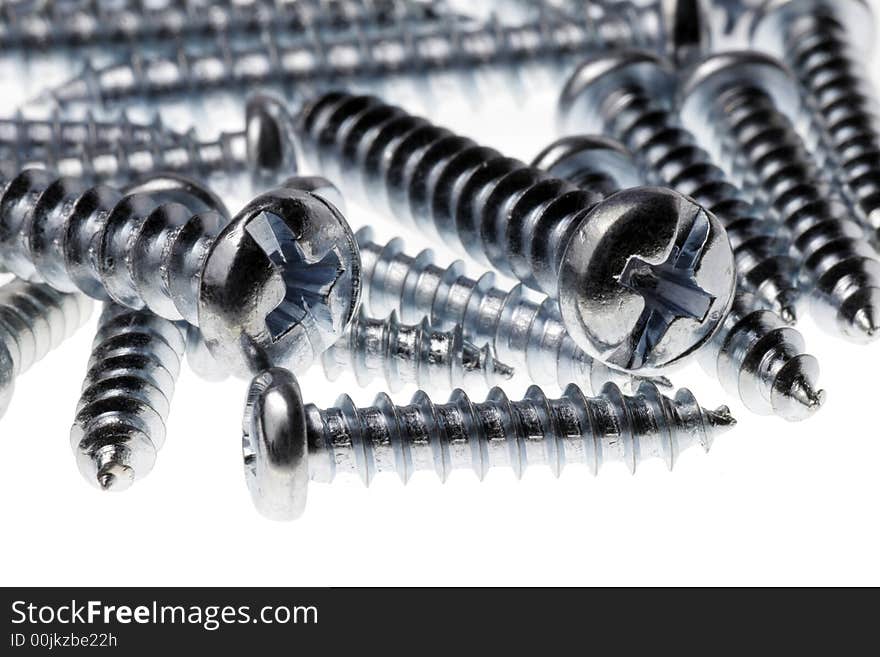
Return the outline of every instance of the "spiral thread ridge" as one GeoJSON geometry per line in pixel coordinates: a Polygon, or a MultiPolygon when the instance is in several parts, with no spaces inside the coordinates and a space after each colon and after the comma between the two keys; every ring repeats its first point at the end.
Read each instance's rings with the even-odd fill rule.
{"type": "Polygon", "coordinates": [[[737,84],[718,96],[711,109],[712,122],[723,135],[718,138],[735,144],[754,172],[761,193],[780,216],[792,238],[793,252],[800,257],[801,281],[810,290],[817,319],[825,327],[855,341],[864,342],[879,336],[877,311],[880,306],[880,265],[860,226],[850,218],[848,209],[832,191],[830,181],[824,178],[814,163],[805,145],[787,116],[777,107],[768,92],[758,86],[737,84]]]}
{"type": "MultiPolygon", "coordinates": [[[[383,316],[396,311],[405,322],[416,322],[425,317],[436,328],[450,330],[460,326],[465,337],[476,344],[488,344],[502,361],[524,371],[539,385],[564,387],[573,382],[590,393],[597,392],[605,382],[613,382],[628,390],[635,390],[644,379],[613,369],[594,359],[577,346],[566,330],[553,300],[534,301],[527,296],[521,284],[509,289],[496,288],[494,273],[486,272],[476,279],[465,276],[464,262],[458,261],[444,268],[434,264],[434,254],[429,249],[414,256],[406,254],[403,241],[398,238],[383,244],[375,242],[368,227],[357,232],[362,265],[364,307],[373,315],[383,316]]],[[[659,377],[654,382],[667,387],[672,384],[659,377]]]]}
{"type": "Polygon", "coordinates": [[[600,198],[526,164],[443,129],[373,97],[330,92],[303,109],[298,132],[304,156],[332,177],[341,177],[375,203],[389,208],[394,215],[407,217],[414,223],[431,224],[444,239],[454,239],[471,255],[536,290],[555,296],[560,261],[571,234],[600,198]],[[543,238],[539,244],[533,237],[539,233],[543,238]]]}
{"type": "Polygon", "coordinates": [[[71,444],[83,477],[104,490],[123,490],[150,471],[165,440],[167,417],[185,349],[184,326],[161,318],[148,311],[135,311],[111,303],[106,305],[100,320],[70,436],[71,444]]]}
{"type": "Polygon", "coordinates": [[[699,145],[695,136],[682,125],[669,109],[650,97],[646,89],[636,84],[615,90],[603,105],[606,132],[623,143],[629,150],[646,177],[654,184],[667,185],[691,197],[718,217],[725,227],[736,257],[739,291],[750,293],[761,305],[780,315],[789,323],[795,320],[795,304],[799,296],[797,288],[798,262],[787,254],[792,246],[774,219],[759,215],[753,206],[699,145]]]}
{"type": "Polygon", "coordinates": [[[700,407],[689,390],[678,390],[674,399],[663,396],[653,384],[643,383],[633,397],[624,395],[617,386],[608,383],[597,397],[587,398],[577,386],[568,386],[561,399],[549,400],[537,386],[532,386],[522,401],[511,401],[499,387],[492,390],[484,403],[473,403],[461,389],[454,392],[446,404],[435,404],[424,392],[418,392],[408,406],[395,406],[386,394],[379,395],[371,408],[357,408],[348,396],[340,397],[335,408],[321,409],[309,404],[305,409],[311,479],[330,482],[339,473],[357,474],[367,486],[379,472],[395,471],[405,483],[416,470],[433,470],[443,482],[453,470],[471,468],[481,480],[492,467],[510,467],[518,478],[530,464],[545,464],[558,476],[567,463],[583,463],[595,474],[605,462],[622,461],[632,473],[643,460],[659,457],[671,470],[680,452],[696,444],[708,451],[716,434],[735,423],[726,406],[710,412],[700,407]]]}
{"type": "Polygon", "coordinates": [[[145,3],[131,0],[111,3],[98,2],[76,3],[43,0],[25,12],[17,12],[15,6],[0,7],[0,41],[9,48],[42,50],[110,44],[166,45],[229,34],[238,37],[255,37],[265,30],[305,32],[311,30],[378,29],[402,20],[429,23],[438,19],[438,10],[430,5],[406,0],[374,0],[367,2],[348,0],[256,0],[245,3],[233,0],[168,0],[162,3],[145,3]]]}
{"type": "Polygon", "coordinates": [[[831,7],[818,7],[808,15],[800,17],[783,36],[786,51],[784,57],[807,91],[812,107],[816,109],[829,138],[832,156],[839,166],[846,189],[850,192],[860,219],[872,232],[871,237],[875,244],[880,244],[880,117],[877,112],[877,97],[853,48],[851,38],[831,7]]]}
{"type": "Polygon", "coordinates": [[[0,342],[9,358],[7,377],[11,379],[27,370],[70,336],[88,320],[92,309],[92,301],[80,294],[65,294],[45,285],[19,280],[15,280],[0,287],[0,342]]]}
{"type": "Polygon", "coordinates": [[[61,291],[69,292],[80,291],[93,298],[114,302],[133,309],[148,308],[161,317],[198,324],[198,286],[202,267],[214,239],[227,221],[222,211],[210,211],[195,215],[184,205],[177,203],[160,204],[148,193],[125,195],[109,186],[93,186],[74,178],[58,178],[44,170],[28,169],[8,178],[0,177],[0,263],[20,278],[44,282],[61,291]]]}
{"type": "Polygon", "coordinates": [[[543,12],[539,18],[516,25],[505,25],[496,18],[477,23],[445,18],[435,26],[415,26],[410,22],[396,20],[391,27],[374,32],[357,25],[342,35],[314,30],[298,40],[282,41],[273,30],[263,33],[258,44],[244,46],[231,42],[225,31],[199,49],[181,48],[172,56],[142,56],[134,53],[124,61],[100,67],[89,62],[81,74],[49,92],[49,98],[64,108],[76,103],[119,103],[136,98],[186,97],[196,92],[282,85],[302,97],[313,95],[316,89],[333,87],[355,81],[371,83],[393,77],[422,76],[431,72],[467,71],[488,66],[517,77],[524,63],[553,64],[574,56],[582,56],[604,46],[635,41],[633,29],[617,16],[612,16],[616,28],[606,30],[605,21],[578,22],[543,12]]]}

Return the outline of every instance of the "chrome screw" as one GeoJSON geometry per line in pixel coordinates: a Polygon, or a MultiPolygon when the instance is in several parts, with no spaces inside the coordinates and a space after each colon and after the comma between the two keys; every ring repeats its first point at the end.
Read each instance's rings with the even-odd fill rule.
{"type": "Polygon", "coordinates": [[[325,88],[355,82],[371,84],[396,76],[417,76],[446,71],[467,72],[486,67],[508,71],[516,80],[525,62],[550,63],[558,67],[561,60],[625,41],[648,45],[653,39],[640,38],[642,27],[629,25],[615,14],[606,18],[620,27],[620,31],[599,29],[599,24],[579,24],[549,13],[518,25],[506,25],[494,18],[479,24],[455,20],[417,30],[405,22],[376,33],[359,28],[341,36],[314,32],[306,38],[282,43],[274,33],[264,35],[262,44],[240,48],[221,36],[202,49],[181,48],[174,56],[145,58],[134,55],[130,60],[101,67],[87,65],[82,73],[41,97],[69,110],[76,105],[129,104],[140,99],[152,103],[173,98],[188,98],[199,92],[272,86],[289,88],[300,98],[314,93],[316,87],[325,88]]]}
{"type": "Polygon", "coordinates": [[[186,134],[160,132],[153,126],[144,126],[125,121],[119,124],[89,120],[84,122],[34,121],[16,118],[0,124],[0,133],[7,134],[7,139],[0,138],[0,153],[11,167],[19,170],[36,166],[47,168],[63,176],[72,176],[91,182],[123,186],[144,177],[160,173],[172,173],[202,179],[220,176],[231,177],[248,170],[261,185],[276,184],[284,177],[292,175],[297,169],[291,135],[292,125],[283,104],[270,96],[258,95],[249,99],[246,106],[245,128],[240,131],[220,134],[215,140],[200,141],[193,130],[186,134]],[[50,140],[51,135],[61,137],[56,141],[50,140]]]}
{"type": "Polygon", "coordinates": [[[710,338],[729,309],[736,280],[733,255],[723,228],[713,216],[679,193],[659,188],[641,188],[624,191],[605,200],[514,159],[409,114],[374,97],[329,92],[307,105],[300,115],[297,136],[302,156],[333,179],[347,180],[351,188],[398,217],[406,217],[423,228],[432,224],[443,239],[454,240],[472,256],[521,281],[527,286],[558,299],[565,328],[581,349],[611,365],[638,374],[653,373],[692,354],[710,338]]]}
{"type": "MultiPolygon", "coordinates": [[[[375,316],[398,311],[405,322],[427,317],[433,326],[450,329],[460,325],[465,336],[477,344],[490,344],[501,360],[524,370],[538,385],[563,387],[574,382],[589,393],[597,392],[604,383],[613,382],[628,390],[634,390],[645,379],[613,369],[594,359],[576,345],[565,329],[555,300],[533,301],[521,284],[511,288],[497,288],[495,274],[487,271],[475,279],[465,276],[465,262],[457,261],[444,268],[434,264],[434,253],[428,249],[415,255],[406,254],[403,240],[397,238],[383,244],[373,241],[372,229],[362,228],[356,235],[360,249],[363,281],[363,305],[375,316]]],[[[670,388],[669,380],[659,377],[650,380],[659,385],[670,388]]]]}
{"type": "Polygon", "coordinates": [[[74,423],[70,432],[70,441],[79,468],[85,479],[103,490],[122,491],[151,471],[158,451],[164,445],[167,418],[185,347],[183,326],[143,310],[136,311],[109,302],[101,315],[74,423]]]}
{"type": "Polygon", "coordinates": [[[673,110],[678,82],[676,73],[661,59],[649,53],[630,50],[602,56],[582,64],[568,80],[559,103],[560,128],[568,134],[600,132],[620,141],[629,151],[648,182],[669,186],[689,196],[716,216],[725,227],[736,257],[739,292],[752,294],[762,306],[779,315],[787,324],[795,321],[795,305],[799,295],[797,288],[798,261],[786,255],[792,244],[779,234],[777,221],[761,216],[699,145],[696,137],[683,127],[673,110]]]}
{"type": "Polygon", "coordinates": [[[808,106],[815,111],[823,126],[829,142],[832,160],[838,165],[837,170],[853,200],[858,219],[871,231],[870,239],[880,247],[880,116],[877,111],[877,96],[864,67],[865,55],[875,44],[875,16],[865,0],[780,0],[764,3],[753,13],[750,30],[753,45],[782,59],[796,74],[807,96],[808,106]]]}
{"type": "Polygon", "coordinates": [[[434,330],[425,318],[418,324],[401,324],[394,311],[384,320],[369,317],[362,311],[349,327],[345,335],[325,351],[321,358],[327,379],[334,381],[345,371],[352,371],[359,385],[365,386],[381,375],[393,393],[408,385],[415,385],[422,389],[432,391],[449,390],[472,383],[481,382],[489,386],[513,376],[513,369],[495,359],[494,351],[488,345],[481,348],[464,339],[460,325],[448,331],[434,330]]]}
{"type": "MultiPolygon", "coordinates": [[[[708,373],[717,378],[728,392],[739,397],[748,409],[759,414],[774,414],[790,421],[802,420],[812,415],[824,403],[825,393],[817,387],[819,365],[815,357],[803,353],[805,343],[800,333],[786,324],[776,313],[760,309],[758,302],[747,292],[740,290],[725,321],[708,345],[699,352],[697,358],[708,373]]],[[[604,138],[579,136],[561,139],[549,147],[536,159],[535,164],[557,175],[604,194],[613,192],[608,180],[621,179],[620,173],[627,165],[622,161],[628,154],[623,145],[604,138]]],[[[669,151],[680,154],[664,160],[671,168],[676,159],[687,157],[700,173],[701,151],[687,155],[689,146],[685,145],[681,150],[669,151]]],[[[692,195],[698,200],[704,195],[695,190],[692,195]]],[[[712,182],[707,182],[710,192],[716,187],[712,182]]],[[[652,140],[659,149],[661,139],[652,140]]],[[[719,191],[724,194],[724,184],[719,191]]]]}
{"type": "Polygon", "coordinates": [[[295,188],[296,181],[255,198],[230,223],[218,201],[195,184],[175,185],[168,189],[147,185],[127,195],[109,186],[92,187],[75,179],[58,179],[43,170],[28,170],[0,179],[0,262],[19,277],[39,279],[62,291],[78,291],[134,309],[146,308],[169,320],[185,320],[200,327],[213,354],[233,373],[244,376],[267,363],[284,364],[297,370],[306,367],[338,337],[353,317],[359,296],[359,262],[354,236],[339,211],[323,198],[295,188]]]}
{"type": "Polygon", "coordinates": [[[689,125],[703,126],[705,140],[713,142],[716,150],[735,148],[748,163],[764,199],[779,215],[792,237],[794,254],[800,258],[802,283],[811,294],[812,307],[818,321],[827,330],[857,342],[868,342],[879,336],[878,328],[880,304],[880,262],[850,210],[833,192],[832,181],[822,174],[783,107],[796,107],[799,101],[799,91],[795,80],[778,60],[753,52],[736,52],[711,56],[701,61],[683,81],[683,112],[689,125]]]}
{"type": "Polygon", "coordinates": [[[634,396],[625,396],[616,386],[607,383],[598,397],[588,398],[575,386],[569,386],[561,399],[549,400],[538,387],[532,385],[523,401],[511,401],[499,387],[492,390],[484,403],[473,403],[462,390],[455,391],[447,404],[435,404],[423,391],[416,394],[409,406],[395,406],[387,395],[379,395],[371,408],[357,408],[350,398],[342,395],[335,408],[323,409],[304,403],[297,381],[291,373],[274,367],[258,375],[250,385],[243,423],[243,449],[246,478],[255,506],[265,516],[279,521],[298,518],[304,510],[309,479],[328,483],[341,473],[358,474],[367,486],[380,471],[396,471],[404,483],[417,470],[433,470],[444,482],[452,470],[472,468],[481,480],[491,467],[510,467],[518,478],[529,464],[547,464],[557,477],[568,462],[582,462],[595,474],[605,462],[622,461],[632,472],[646,458],[661,458],[671,469],[680,452],[695,444],[708,451],[716,435],[736,423],[725,406],[710,412],[700,407],[689,390],[679,390],[673,400],[664,396],[651,383],[644,383],[634,396]]]}
{"type": "Polygon", "coordinates": [[[5,414],[13,394],[15,379],[69,337],[88,320],[92,309],[92,301],[80,294],[64,294],[44,285],[15,280],[0,287],[0,418],[5,414]]]}

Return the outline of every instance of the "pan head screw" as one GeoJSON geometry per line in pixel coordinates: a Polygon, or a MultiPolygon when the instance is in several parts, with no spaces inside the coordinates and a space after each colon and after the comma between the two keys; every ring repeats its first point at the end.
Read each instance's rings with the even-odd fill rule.
{"type": "Polygon", "coordinates": [[[355,314],[360,292],[360,262],[354,235],[341,213],[329,202],[317,194],[296,189],[281,188],[256,198],[241,211],[213,242],[206,259],[199,290],[199,327],[210,350],[229,370],[244,376],[270,363],[300,372],[340,336],[355,314]]]}

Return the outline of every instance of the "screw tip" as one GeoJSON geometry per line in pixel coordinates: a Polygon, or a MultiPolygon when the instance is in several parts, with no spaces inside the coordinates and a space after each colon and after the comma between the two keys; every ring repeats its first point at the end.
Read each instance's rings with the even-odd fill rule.
{"type": "Polygon", "coordinates": [[[134,477],[134,473],[130,467],[117,463],[109,463],[100,469],[96,475],[96,480],[98,485],[102,490],[118,492],[125,490],[133,483],[134,477]]]}
{"type": "Polygon", "coordinates": [[[877,313],[873,306],[865,306],[856,313],[853,318],[853,324],[857,331],[865,338],[870,340],[878,336],[878,332],[880,332],[880,326],[878,326],[878,320],[877,313]]]}
{"type": "Polygon", "coordinates": [[[722,405],[715,409],[706,412],[706,417],[709,424],[714,429],[720,431],[725,431],[733,427],[738,423],[732,415],[728,406],[722,405]]]}

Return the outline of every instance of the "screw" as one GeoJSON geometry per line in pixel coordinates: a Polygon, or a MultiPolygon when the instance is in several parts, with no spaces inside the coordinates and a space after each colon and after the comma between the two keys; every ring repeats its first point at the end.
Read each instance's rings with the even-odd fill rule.
{"type": "Polygon", "coordinates": [[[265,30],[297,34],[311,30],[338,31],[356,27],[375,29],[403,20],[420,24],[438,20],[439,13],[436,6],[403,0],[381,0],[377,2],[338,0],[329,3],[324,0],[251,0],[245,3],[238,0],[176,0],[155,6],[140,1],[75,3],[41,2],[21,16],[12,7],[0,25],[0,40],[6,48],[20,50],[39,50],[41,54],[62,49],[85,47],[126,45],[139,48],[168,46],[182,42],[202,42],[226,34],[240,39],[256,37],[265,30]]]}
{"type": "Polygon", "coordinates": [[[359,385],[366,386],[381,374],[393,393],[411,383],[425,390],[450,390],[471,381],[481,381],[490,386],[498,380],[509,380],[513,375],[513,369],[495,359],[493,350],[488,346],[481,348],[464,339],[460,325],[446,332],[434,330],[425,318],[418,324],[402,325],[393,311],[385,320],[368,317],[362,310],[342,338],[331,346],[322,356],[324,370],[329,380],[334,381],[346,370],[353,371],[359,385]]]}
{"type": "Polygon", "coordinates": [[[812,307],[818,321],[825,329],[857,342],[870,341],[879,335],[877,311],[880,306],[880,265],[860,226],[851,219],[848,209],[831,190],[831,181],[823,177],[791,121],[781,108],[797,106],[799,95],[796,83],[785,68],[775,59],[753,52],[719,54],[706,58],[696,66],[683,83],[683,113],[692,125],[714,126],[712,133],[705,136],[717,146],[736,147],[752,169],[762,194],[782,219],[791,235],[795,254],[800,257],[803,285],[811,291],[812,307]]]}
{"type": "Polygon", "coordinates": [[[779,57],[794,71],[806,93],[810,108],[817,113],[830,143],[830,149],[847,190],[851,193],[858,219],[871,231],[870,237],[876,245],[880,245],[880,134],[876,109],[877,98],[862,63],[875,42],[875,20],[869,5],[862,0],[837,0],[830,2],[819,0],[778,0],[772,3],[765,3],[752,14],[751,38],[754,45],[779,57]]]}
{"type": "Polygon", "coordinates": [[[642,459],[661,458],[671,470],[680,452],[699,443],[707,452],[717,434],[736,423],[725,406],[710,412],[700,407],[689,390],[679,390],[673,400],[664,396],[651,383],[643,383],[634,396],[625,396],[614,384],[606,384],[598,397],[588,398],[574,385],[569,386],[561,399],[549,400],[537,386],[530,387],[523,401],[511,402],[500,388],[494,388],[484,403],[473,403],[462,390],[454,391],[447,404],[434,404],[424,392],[418,392],[408,406],[395,406],[386,394],[379,395],[371,408],[357,408],[348,396],[341,396],[334,408],[324,409],[304,404],[297,381],[291,373],[274,367],[258,375],[250,385],[243,423],[243,450],[247,483],[258,511],[273,520],[297,519],[304,510],[309,479],[330,483],[338,473],[357,473],[367,486],[379,471],[396,471],[404,483],[417,470],[434,470],[443,482],[453,469],[472,468],[481,480],[491,467],[508,466],[519,478],[528,464],[548,464],[557,477],[567,462],[584,462],[594,474],[607,461],[622,460],[633,473],[642,459]]]}
{"type": "Polygon", "coordinates": [[[191,97],[198,92],[272,86],[290,88],[297,97],[308,97],[316,86],[325,88],[355,81],[371,84],[395,76],[416,76],[421,80],[430,72],[456,71],[471,74],[475,68],[502,68],[517,78],[525,62],[549,63],[555,67],[572,55],[581,55],[619,42],[636,40],[641,27],[627,25],[618,15],[608,16],[622,31],[598,29],[599,23],[581,24],[547,13],[538,18],[518,25],[504,25],[494,17],[486,22],[445,21],[439,26],[416,29],[404,22],[376,33],[357,27],[346,34],[330,35],[314,31],[305,38],[282,43],[274,33],[264,34],[263,43],[249,47],[236,47],[222,36],[199,50],[183,47],[173,56],[144,58],[135,54],[127,60],[101,67],[88,64],[81,74],[40,97],[68,110],[78,104],[129,104],[138,99],[153,101],[191,97]]]}
{"type": "Polygon", "coordinates": [[[282,105],[271,96],[257,95],[248,100],[244,130],[230,133],[222,133],[214,140],[200,141],[193,130],[186,134],[164,132],[155,126],[136,125],[126,120],[120,123],[98,122],[90,119],[81,122],[33,121],[18,117],[0,123],[0,151],[10,165],[19,170],[34,166],[44,167],[63,175],[114,185],[123,185],[158,172],[170,172],[202,179],[220,174],[231,176],[250,168],[256,179],[263,183],[277,183],[281,175],[287,176],[296,171],[295,155],[292,144],[290,119],[282,105]]]}
{"type": "Polygon", "coordinates": [[[158,451],[165,442],[165,427],[169,409],[185,348],[183,326],[143,310],[133,310],[108,302],[101,316],[74,422],[70,432],[70,440],[80,471],[86,479],[103,490],[122,491],[151,471],[158,451]]]}
{"type": "MultiPolygon", "coordinates": [[[[700,351],[697,358],[709,374],[718,378],[728,392],[738,396],[748,409],[759,414],[775,414],[791,421],[804,420],[821,407],[826,394],[817,388],[819,365],[813,356],[802,353],[805,345],[803,337],[774,313],[761,309],[748,292],[739,291],[735,297],[732,309],[710,343],[700,351]]],[[[605,194],[613,192],[613,183],[634,174],[634,163],[630,160],[631,170],[627,171],[625,159],[628,155],[623,145],[607,139],[588,136],[561,138],[539,155],[535,163],[554,175],[576,181],[579,186],[599,186],[593,190],[605,194]]],[[[690,161],[699,162],[701,157],[697,156],[690,161]]]]}
{"type": "Polygon", "coordinates": [[[560,124],[566,132],[602,132],[618,140],[627,148],[649,183],[667,185],[688,196],[713,213],[725,227],[736,257],[739,291],[753,294],[763,306],[780,315],[786,323],[794,323],[795,311],[798,262],[784,254],[792,245],[776,233],[779,225],[774,221],[763,219],[704,150],[699,147],[696,137],[684,128],[671,110],[678,84],[677,75],[659,58],[649,53],[631,50],[603,56],[584,63],[569,78],[559,102],[560,124]]]}
{"type": "Polygon", "coordinates": [[[713,216],[677,192],[655,188],[628,189],[605,200],[525,164],[438,127],[372,97],[329,92],[306,106],[299,118],[298,140],[303,155],[331,178],[344,179],[377,204],[422,225],[432,223],[444,240],[456,238],[465,251],[531,287],[558,299],[566,329],[579,347],[610,365],[640,374],[652,373],[687,356],[707,342],[729,308],[735,283],[733,255],[722,227],[713,216]]]}
{"type": "Polygon", "coordinates": [[[285,363],[292,368],[304,368],[340,334],[354,315],[359,296],[359,262],[353,234],[339,211],[321,197],[295,189],[296,181],[255,198],[230,223],[195,184],[161,193],[146,187],[127,195],[107,186],[91,187],[75,179],[56,179],[45,171],[25,170],[12,177],[0,178],[0,262],[19,277],[40,279],[61,291],[78,291],[134,309],[146,308],[169,320],[185,320],[200,327],[213,354],[233,373],[247,375],[256,362],[285,363]],[[194,212],[194,205],[179,202],[184,196],[204,205],[203,212],[194,212]]]}
{"type": "Polygon", "coordinates": [[[0,418],[5,414],[14,391],[15,378],[41,359],[51,350],[57,347],[87,321],[91,313],[92,303],[90,299],[78,294],[62,294],[44,285],[18,280],[0,286],[0,418]]]}

